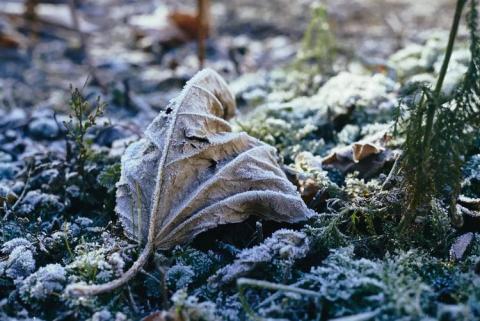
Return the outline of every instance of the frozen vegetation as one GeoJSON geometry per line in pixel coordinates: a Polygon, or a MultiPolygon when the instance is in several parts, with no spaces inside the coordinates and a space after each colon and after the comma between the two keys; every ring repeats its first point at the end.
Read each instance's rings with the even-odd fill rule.
{"type": "MultiPolygon", "coordinates": [[[[224,70],[235,68],[218,57],[228,49],[216,47],[210,66],[227,74],[228,86],[215,72],[203,71],[192,80],[176,100],[166,103],[180,92],[192,69],[179,67],[177,71],[148,78],[144,66],[140,78],[151,79],[142,86],[135,71],[143,56],[129,66],[102,66],[134,76],[133,87],[143,87],[141,97],[130,94],[122,81],[96,99],[99,88],[90,85],[68,97],[60,91],[31,110],[8,105],[2,95],[0,113],[0,320],[13,321],[48,320],[143,321],[180,320],[246,320],[427,321],[480,320],[480,127],[465,120],[461,124],[447,111],[466,104],[458,93],[473,92],[467,105],[478,115],[478,67],[480,46],[475,31],[468,38],[466,28],[454,45],[448,69],[442,70],[449,33],[433,30],[393,51],[378,66],[348,54],[338,45],[336,56],[332,51],[313,52],[313,60],[305,56],[308,40],[298,46],[280,39],[266,41],[263,48],[278,66],[239,71],[234,77],[224,70]],[[424,114],[415,113],[429,100],[439,104],[435,120],[450,120],[464,129],[451,133],[440,131],[441,123],[433,124],[432,153],[418,158],[421,163],[438,154],[451,161],[443,172],[434,168],[422,179],[420,164],[409,172],[413,118],[424,134],[424,114]],[[427,175],[446,172],[460,179],[439,177],[441,184],[427,175]],[[435,144],[446,136],[452,143],[465,136],[465,144],[435,144]],[[444,70],[446,78],[438,92],[431,91],[444,70]],[[426,197],[412,200],[411,191],[417,192],[419,184],[426,197]],[[113,284],[123,281],[115,286],[91,288],[87,285],[113,284]],[[302,52],[295,59],[291,45],[302,52]],[[133,265],[135,273],[122,279],[133,265]],[[413,212],[410,221],[405,222],[406,213],[413,212]],[[56,103],[67,107],[57,112],[56,103]]],[[[186,44],[174,53],[166,51],[164,60],[193,50],[186,44]]],[[[249,50],[259,55],[262,42],[258,40],[249,50]]],[[[333,34],[323,35],[334,47],[333,34]]],[[[235,37],[237,46],[247,41],[235,37]]],[[[435,159],[426,164],[444,165],[435,159]]]]}

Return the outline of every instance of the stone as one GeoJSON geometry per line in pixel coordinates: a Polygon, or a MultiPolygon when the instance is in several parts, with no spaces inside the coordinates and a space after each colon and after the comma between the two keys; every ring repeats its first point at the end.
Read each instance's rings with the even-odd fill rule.
{"type": "Polygon", "coordinates": [[[29,124],[28,129],[30,135],[36,138],[41,139],[54,139],[58,137],[59,133],[59,127],[54,119],[48,118],[39,118],[34,120],[29,124]]]}

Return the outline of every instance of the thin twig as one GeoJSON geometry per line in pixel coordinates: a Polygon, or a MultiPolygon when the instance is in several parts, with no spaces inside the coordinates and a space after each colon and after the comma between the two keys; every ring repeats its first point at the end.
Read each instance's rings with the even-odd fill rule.
{"type": "Polygon", "coordinates": [[[14,212],[23,199],[26,193],[29,183],[31,175],[32,170],[30,166],[27,172],[27,177],[21,193],[19,197],[14,204],[11,209],[7,210],[5,215],[3,218],[4,221],[8,220],[10,214],[14,212]]]}
{"type": "MultiPolygon", "coordinates": [[[[258,307],[260,307],[264,306],[278,298],[282,293],[282,291],[277,291],[277,292],[270,296],[266,299],[262,301],[262,302],[258,304],[258,307]]],[[[289,286],[297,287],[301,285],[305,282],[305,280],[301,280],[289,286]]]]}
{"type": "Polygon", "coordinates": [[[353,315],[346,316],[332,319],[328,320],[330,321],[365,321],[370,320],[379,314],[382,311],[379,309],[375,309],[377,310],[366,312],[360,313],[353,315]]]}
{"type": "Polygon", "coordinates": [[[138,307],[135,302],[130,286],[127,286],[129,299],[132,307],[135,313],[138,313],[139,311],[138,307]]]}
{"type": "Polygon", "coordinates": [[[393,178],[397,173],[399,167],[401,156],[400,154],[396,156],[395,159],[394,163],[387,177],[381,187],[381,190],[384,190],[388,185],[393,178]]]}
{"type": "Polygon", "coordinates": [[[150,273],[149,273],[142,268],[140,271],[142,273],[156,281],[158,284],[162,285],[162,281],[160,280],[150,273]]]}

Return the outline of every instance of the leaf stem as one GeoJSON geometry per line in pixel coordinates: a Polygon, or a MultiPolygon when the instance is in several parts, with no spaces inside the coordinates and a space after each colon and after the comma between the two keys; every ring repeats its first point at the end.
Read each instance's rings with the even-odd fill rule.
{"type": "Polygon", "coordinates": [[[147,261],[153,251],[153,242],[148,242],[142,252],[138,258],[128,270],[119,278],[109,282],[103,284],[95,285],[80,284],[80,283],[69,285],[66,290],[66,293],[73,296],[91,296],[109,292],[122,286],[132,279],[143,267],[147,261]]]}

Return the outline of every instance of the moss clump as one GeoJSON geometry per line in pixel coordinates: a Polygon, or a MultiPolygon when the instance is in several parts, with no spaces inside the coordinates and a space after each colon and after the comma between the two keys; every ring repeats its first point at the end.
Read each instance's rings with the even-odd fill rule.
{"type": "Polygon", "coordinates": [[[58,300],[58,297],[62,292],[67,281],[66,269],[59,264],[50,264],[40,268],[36,272],[32,274],[23,281],[19,290],[21,298],[26,304],[38,301],[53,300],[58,300]]]}

